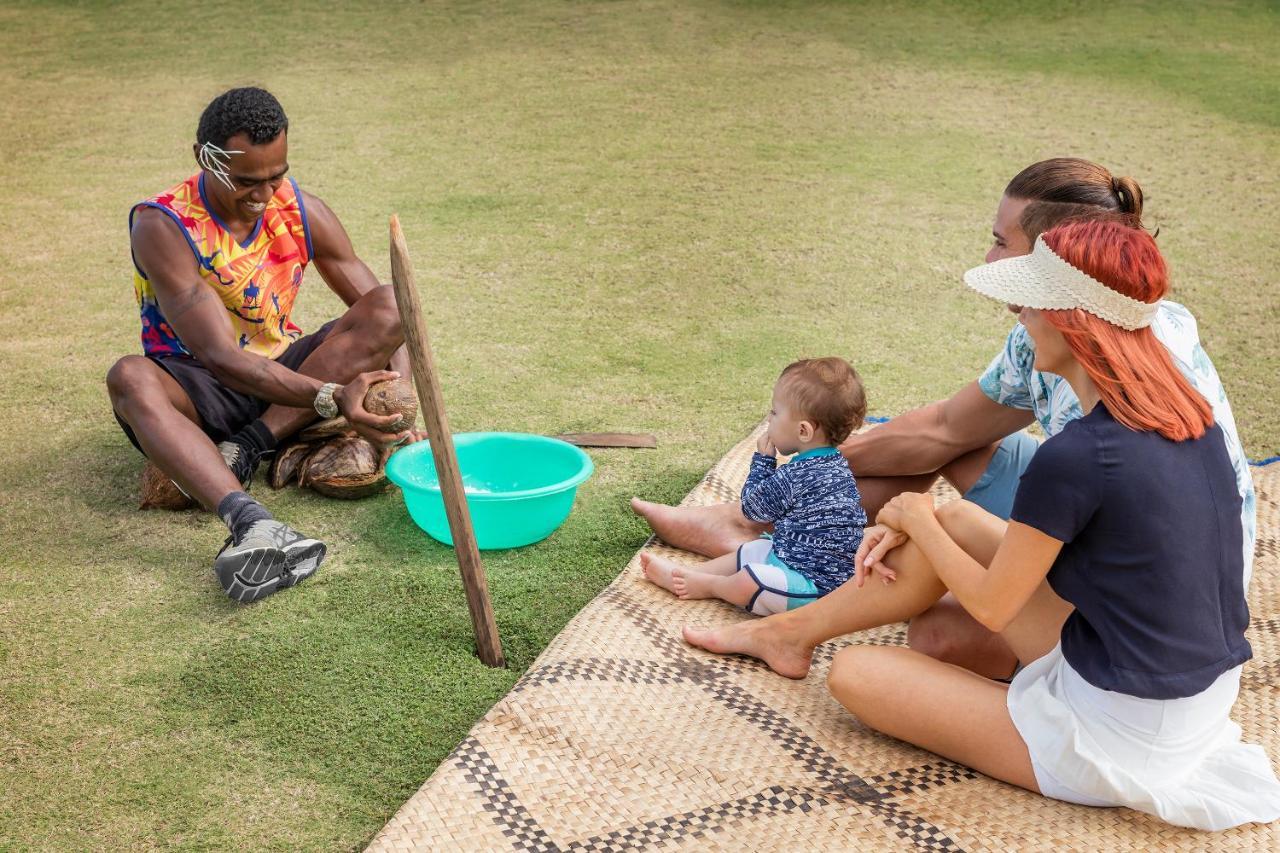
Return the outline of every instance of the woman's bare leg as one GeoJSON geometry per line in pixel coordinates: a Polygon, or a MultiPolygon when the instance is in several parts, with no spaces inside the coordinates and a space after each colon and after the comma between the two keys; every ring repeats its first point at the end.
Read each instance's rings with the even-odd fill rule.
{"type": "Polygon", "coordinates": [[[909,542],[892,551],[886,560],[897,572],[897,580],[891,584],[869,583],[860,588],[851,580],[825,596],[801,608],[761,619],[741,622],[719,629],[683,628],[685,642],[712,652],[745,654],[762,660],[780,675],[800,679],[807,675],[813,650],[820,643],[838,636],[908,619],[929,607],[945,593],[946,589],[916,544],[909,542]]]}
{"type": "MultiPolygon", "coordinates": [[[[949,600],[964,618],[957,617],[952,628],[963,630],[964,621],[973,626],[973,646],[959,651],[965,658],[964,663],[949,661],[984,675],[983,669],[996,671],[994,678],[1006,678],[1017,662],[1029,663],[1053,650],[1062,631],[1062,624],[1074,609],[1053,592],[1048,583],[1041,583],[1032,597],[1000,634],[985,628],[949,593],[928,612],[939,611],[949,600]],[[993,657],[982,657],[983,648],[993,657]]],[[[1007,522],[969,501],[954,501],[938,508],[938,518],[949,536],[983,566],[989,566],[1009,526],[1007,522]]]]}
{"type": "MultiPolygon", "coordinates": [[[[909,649],[862,646],[851,646],[836,655],[827,679],[832,695],[865,724],[884,733],[919,746],[1001,780],[1040,793],[1026,746],[1013,723],[1007,707],[1007,687],[959,666],[939,661],[909,649]]],[[[1053,593],[1045,581],[999,637],[1024,664],[1051,652],[1073,607],[1053,593]]],[[[970,503],[960,501],[939,510],[946,531],[979,562],[989,565],[1007,524],[970,503]]],[[[902,555],[903,565],[894,567],[899,576],[932,568],[909,561],[924,558],[918,550],[902,555]]]]}
{"type": "MultiPolygon", "coordinates": [[[[958,665],[989,678],[1005,678],[1011,674],[1019,660],[1002,636],[984,627],[963,608],[951,593],[947,593],[938,603],[910,621],[907,638],[909,647],[939,660],[958,665]]],[[[1000,445],[996,443],[962,455],[942,468],[940,474],[962,495],[973,487],[987,470],[1000,445]]]]}
{"type": "MultiPolygon", "coordinates": [[[[1001,635],[991,631],[974,619],[949,592],[932,607],[912,619],[908,627],[908,644],[914,649],[942,661],[960,666],[989,678],[1006,678],[1014,669],[1019,660],[1001,635]]],[[[955,501],[942,508],[944,527],[953,538],[964,537],[962,547],[983,565],[989,565],[1007,527],[1007,522],[966,501],[955,501]]]]}
{"type": "Polygon", "coordinates": [[[1007,686],[907,649],[854,645],[836,654],[827,679],[831,694],[868,727],[906,741],[996,778],[1039,793],[1028,751],[1007,710],[1007,686]]]}
{"type": "MultiPolygon", "coordinates": [[[[868,583],[859,589],[852,580],[815,602],[797,610],[712,630],[686,627],[683,632],[686,642],[715,653],[737,653],[759,658],[781,675],[801,679],[807,674],[813,649],[820,643],[839,636],[912,618],[935,604],[947,590],[916,544],[909,542],[890,553],[886,561],[895,571],[898,579],[891,584],[868,583]]],[[[1007,523],[966,501],[955,501],[938,508],[938,519],[949,535],[980,564],[989,565],[1004,535],[1007,523]]],[[[1021,642],[1024,648],[1040,647],[1044,639],[1036,635],[1021,642]]],[[[1055,617],[1059,609],[1048,598],[1042,603],[1045,613],[1055,617]]],[[[1062,626],[1059,618],[1053,632],[1062,626]]]]}

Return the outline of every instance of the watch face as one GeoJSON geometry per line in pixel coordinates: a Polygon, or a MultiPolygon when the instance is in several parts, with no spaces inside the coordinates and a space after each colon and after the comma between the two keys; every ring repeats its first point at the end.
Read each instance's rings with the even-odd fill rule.
{"type": "Polygon", "coordinates": [[[337,389],[331,384],[325,384],[317,394],[314,404],[314,407],[318,414],[325,418],[331,418],[336,416],[338,412],[338,407],[333,397],[334,391],[337,389]]]}

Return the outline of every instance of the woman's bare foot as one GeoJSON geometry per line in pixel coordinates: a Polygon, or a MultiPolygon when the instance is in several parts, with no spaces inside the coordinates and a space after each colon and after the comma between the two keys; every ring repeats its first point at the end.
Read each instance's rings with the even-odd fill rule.
{"type": "Polygon", "coordinates": [[[644,576],[652,583],[674,594],[679,595],[673,581],[673,572],[679,567],[675,562],[648,552],[642,552],[640,556],[641,565],[644,576]]]}
{"type": "Polygon", "coordinates": [[[675,507],[632,498],[631,505],[634,512],[646,520],[655,534],[668,544],[710,557],[714,557],[734,551],[743,543],[756,538],[767,528],[749,521],[742,514],[737,502],[698,507],[675,507]]]}
{"type": "Polygon", "coordinates": [[[762,660],[777,674],[794,679],[803,679],[810,669],[813,647],[792,639],[772,621],[776,616],[758,620],[750,619],[719,629],[684,627],[682,632],[684,640],[689,644],[717,654],[742,654],[762,660]]]}

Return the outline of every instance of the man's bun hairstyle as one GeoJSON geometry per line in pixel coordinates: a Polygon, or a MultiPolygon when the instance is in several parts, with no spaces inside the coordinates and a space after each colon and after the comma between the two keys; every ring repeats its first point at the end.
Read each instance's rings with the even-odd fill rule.
{"type": "Polygon", "coordinates": [[[1141,188],[1132,177],[1116,177],[1103,166],[1078,158],[1052,158],[1028,166],[1011,180],[1004,191],[1007,197],[1037,202],[1050,202],[1073,205],[1081,205],[1131,216],[1140,224],[1142,219],[1144,198],[1141,188]]]}
{"type": "Polygon", "coordinates": [[[866,401],[862,382],[857,372],[846,360],[836,357],[797,360],[783,369],[779,381],[784,383],[785,393],[797,408],[799,419],[813,421],[833,444],[839,444],[863,424],[866,412],[866,401]]]}
{"type": "Polygon", "coordinates": [[[1133,214],[1110,210],[1089,205],[1058,202],[1032,201],[1025,206],[1019,218],[1019,225],[1030,242],[1034,243],[1038,236],[1064,223],[1080,221],[1103,222],[1114,222],[1132,228],[1142,228],[1140,219],[1133,214]]]}
{"type": "Polygon", "coordinates": [[[224,149],[229,139],[240,132],[246,134],[253,145],[261,145],[273,140],[288,129],[288,119],[279,101],[269,91],[256,87],[243,87],[229,90],[213,99],[205,109],[200,118],[197,131],[197,144],[209,143],[224,149]]]}

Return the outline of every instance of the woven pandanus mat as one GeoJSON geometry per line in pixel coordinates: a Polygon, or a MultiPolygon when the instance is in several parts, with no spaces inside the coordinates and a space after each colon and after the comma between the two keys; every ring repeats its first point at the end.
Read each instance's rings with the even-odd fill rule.
{"type": "MultiPolygon", "coordinates": [[[[1280,850],[1280,823],[1211,833],[1182,830],[1128,809],[1093,809],[1047,800],[866,729],[829,696],[824,678],[834,651],[850,643],[904,644],[905,624],[847,637],[819,648],[812,673],[805,681],[787,681],[751,660],[713,656],[688,647],[678,637],[682,624],[719,625],[750,617],[718,601],[681,602],[643,580],[636,555],[620,576],[570,622],[504,698],[495,705],[372,841],[369,850],[624,850],[648,848],[702,850],[874,850],[926,849],[992,851],[1128,850],[1244,851],[1280,850]]],[[[1249,741],[1263,745],[1275,764],[1280,755],[1277,721],[1280,674],[1280,464],[1254,471],[1259,495],[1259,539],[1249,602],[1253,619],[1249,634],[1255,656],[1245,667],[1234,715],[1249,741]]],[[[755,442],[753,435],[731,450],[686,498],[684,505],[703,505],[737,498],[755,442]]],[[[651,540],[645,547],[690,563],[700,559],[651,540]]]]}

